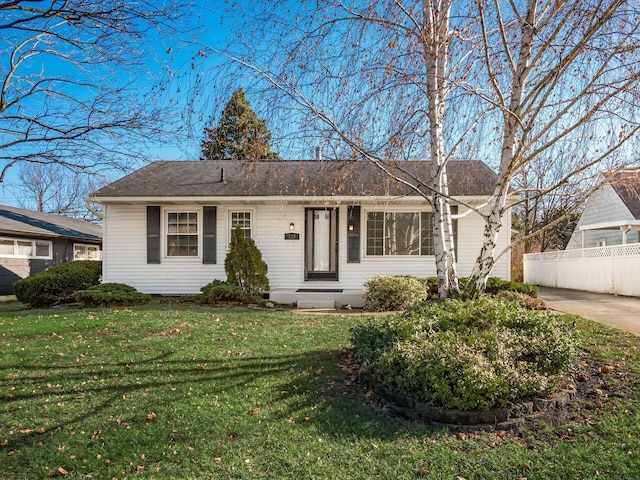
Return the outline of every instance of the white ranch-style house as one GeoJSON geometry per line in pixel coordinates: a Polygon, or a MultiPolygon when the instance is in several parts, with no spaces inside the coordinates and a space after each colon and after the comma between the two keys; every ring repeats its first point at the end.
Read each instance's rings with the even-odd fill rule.
{"type": "MultiPolygon", "coordinates": [[[[224,261],[233,228],[239,227],[254,240],[269,268],[270,299],[282,303],[296,303],[306,307],[361,306],[363,285],[368,278],[378,275],[432,276],[436,274],[431,209],[426,200],[369,162],[324,160],[320,161],[156,161],[95,192],[92,198],[104,205],[103,281],[125,283],[149,294],[194,294],[214,279],[226,280],[224,261]]],[[[459,274],[463,276],[471,272],[482,242],[484,220],[457,201],[479,206],[491,194],[496,174],[481,161],[454,161],[449,164],[450,193],[453,197],[454,225],[459,274]]],[[[429,162],[397,162],[401,168],[420,177],[428,172],[429,162]]],[[[510,272],[510,257],[505,254],[491,273],[508,280],[510,272]]],[[[500,235],[497,248],[500,252],[508,244],[508,235],[500,235]]],[[[510,232],[510,215],[507,211],[503,230],[510,232]]]]}

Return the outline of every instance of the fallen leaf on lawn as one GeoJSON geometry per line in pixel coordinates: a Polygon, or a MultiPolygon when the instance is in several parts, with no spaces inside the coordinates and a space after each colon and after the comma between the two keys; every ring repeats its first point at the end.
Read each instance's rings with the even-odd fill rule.
{"type": "Polygon", "coordinates": [[[49,476],[52,477],[61,476],[65,476],[69,474],[68,470],[67,470],[62,467],[58,467],[57,470],[53,471],[49,476]]]}
{"type": "Polygon", "coordinates": [[[319,369],[315,371],[316,375],[321,375],[322,373],[322,368],[319,369]]]}
{"type": "Polygon", "coordinates": [[[137,465],[135,468],[136,471],[141,471],[145,469],[146,468],[142,465],[137,465]]]}
{"type": "Polygon", "coordinates": [[[9,456],[13,456],[16,452],[15,450],[11,450],[6,454],[9,456]]]}
{"type": "Polygon", "coordinates": [[[465,433],[461,432],[459,433],[458,434],[458,439],[464,441],[468,440],[467,439],[467,435],[465,433]]]}
{"type": "Polygon", "coordinates": [[[9,442],[8,443],[8,439],[3,440],[0,444],[0,446],[3,446],[1,447],[7,446],[9,442]]]}
{"type": "Polygon", "coordinates": [[[251,415],[258,415],[256,414],[260,413],[261,409],[259,408],[253,408],[251,411],[251,415]]]}
{"type": "Polygon", "coordinates": [[[46,432],[46,430],[42,427],[38,429],[35,432],[39,434],[45,434],[46,432]]]}
{"type": "Polygon", "coordinates": [[[311,418],[307,416],[308,417],[304,417],[304,421],[307,422],[308,422],[312,419],[311,418]]]}
{"type": "Polygon", "coordinates": [[[222,460],[222,458],[220,457],[216,457],[215,456],[214,461],[220,463],[222,460]]]}
{"type": "Polygon", "coordinates": [[[611,373],[613,369],[611,366],[607,365],[603,365],[600,369],[600,372],[603,373],[611,373]]]}
{"type": "Polygon", "coordinates": [[[94,430],[90,438],[93,440],[98,439],[100,436],[101,431],[99,430],[94,430]]]}
{"type": "Polygon", "coordinates": [[[152,421],[156,420],[156,414],[153,412],[146,414],[146,420],[148,421],[152,421]]]}

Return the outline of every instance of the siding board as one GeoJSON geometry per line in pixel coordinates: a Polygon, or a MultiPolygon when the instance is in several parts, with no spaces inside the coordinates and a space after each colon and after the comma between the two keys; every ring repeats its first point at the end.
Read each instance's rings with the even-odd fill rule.
{"type": "MultiPolygon", "coordinates": [[[[147,265],[146,238],[146,205],[121,205],[113,204],[107,206],[106,213],[104,247],[104,281],[126,283],[145,293],[162,294],[197,294],[200,288],[214,279],[225,280],[224,257],[228,249],[229,212],[249,209],[246,205],[217,206],[216,235],[217,264],[202,264],[202,258],[161,260],[159,265],[147,265]]],[[[304,280],[304,205],[289,205],[284,203],[250,206],[253,213],[253,237],[269,269],[268,275],[272,289],[295,289],[309,286],[304,280]],[[294,223],[294,233],[300,234],[299,240],[286,240],[290,223],[294,223]]],[[[313,282],[313,288],[328,288],[361,289],[366,279],[379,275],[409,275],[422,277],[435,275],[435,257],[384,258],[361,255],[360,263],[347,263],[348,208],[339,208],[339,281],[313,282]]],[[[469,275],[480,247],[484,225],[481,216],[470,214],[458,220],[458,271],[461,276],[469,275]]],[[[507,213],[496,251],[500,253],[507,245],[510,228],[509,213],[507,213]]],[[[509,256],[505,255],[498,262],[492,275],[509,278],[509,256]]],[[[360,240],[361,254],[365,238],[362,234],[360,240]]]]}

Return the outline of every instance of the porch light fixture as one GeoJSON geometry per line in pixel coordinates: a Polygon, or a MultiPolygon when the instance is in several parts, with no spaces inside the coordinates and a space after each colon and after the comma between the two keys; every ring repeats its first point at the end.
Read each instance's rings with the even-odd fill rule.
{"type": "Polygon", "coordinates": [[[348,228],[349,231],[353,231],[354,230],[354,226],[353,223],[349,223],[348,228]]]}
{"type": "Polygon", "coordinates": [[[291,224],[290,222],[289,229],[291,231],[293,231],[295,228],[295,226],[293,222],[291,224]]]}

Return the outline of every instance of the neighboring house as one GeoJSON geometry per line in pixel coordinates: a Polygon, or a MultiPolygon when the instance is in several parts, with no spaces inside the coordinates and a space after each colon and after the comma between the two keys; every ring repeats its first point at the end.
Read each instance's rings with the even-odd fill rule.
{"type": "Polygon", "coordinates": [[[82,220],[7,206],[0,206],[0,295],[8,295],[13,293],[13,285],[16,281],[55,265],[73,260],[84,259],[98,260],[101,256],[102,227],[98,226],[82,220]]]}
{"type": "Polygon", "coordinates": [[[568,250],[615,245],[640,242],[640,172],[623,172],[614,175],[589,197],[579,221],[566,248],[568,250]]]}
{"type": "Polygon", "coordinates": [[[640,228],[640,173],[622,172],[610,176],[588,199],[580,219],[565,250],[528,254],[524,256],[524,282],[532,284],[551,287],[632,296],[640,296],[640,276],[636,275],[640,267],[640,246],[638,232],[640,228]]]}
{"type": "MultiPolygon", "coordinates": [[[[362,305],[362,288],[367,279],[377,275],[431,276],[436,274],[431,209],[426,200],[369,162],[317,160],[313,161],[157,161],[93,193],[93,199],[104,205],[104,281],[126,283],[145,293],[158,294],[192,294],[214,279],[226,280],[224,261],[233,228],[239,227],[256,242],[269,269],[270,299],[307,306],[362,305]]],[[[491,195],[496,174],[481,161],[456,161],[450,163],[448,172],[453,208],[459,218],[454,221],[459,275],[469,275],[482,245],[484,222],[480,216],[458,202],[479,206],[491,195]]],[[[397,162],[403,169],[423,177],[428,173],[429,162],[397,162]]],[[[510,255],[503,255],[491,274],[509,279],[510,255]]],[[[503,230],[496,249],[499,253],[509,243],[510,213],[505,212],[503,230]]]]}

